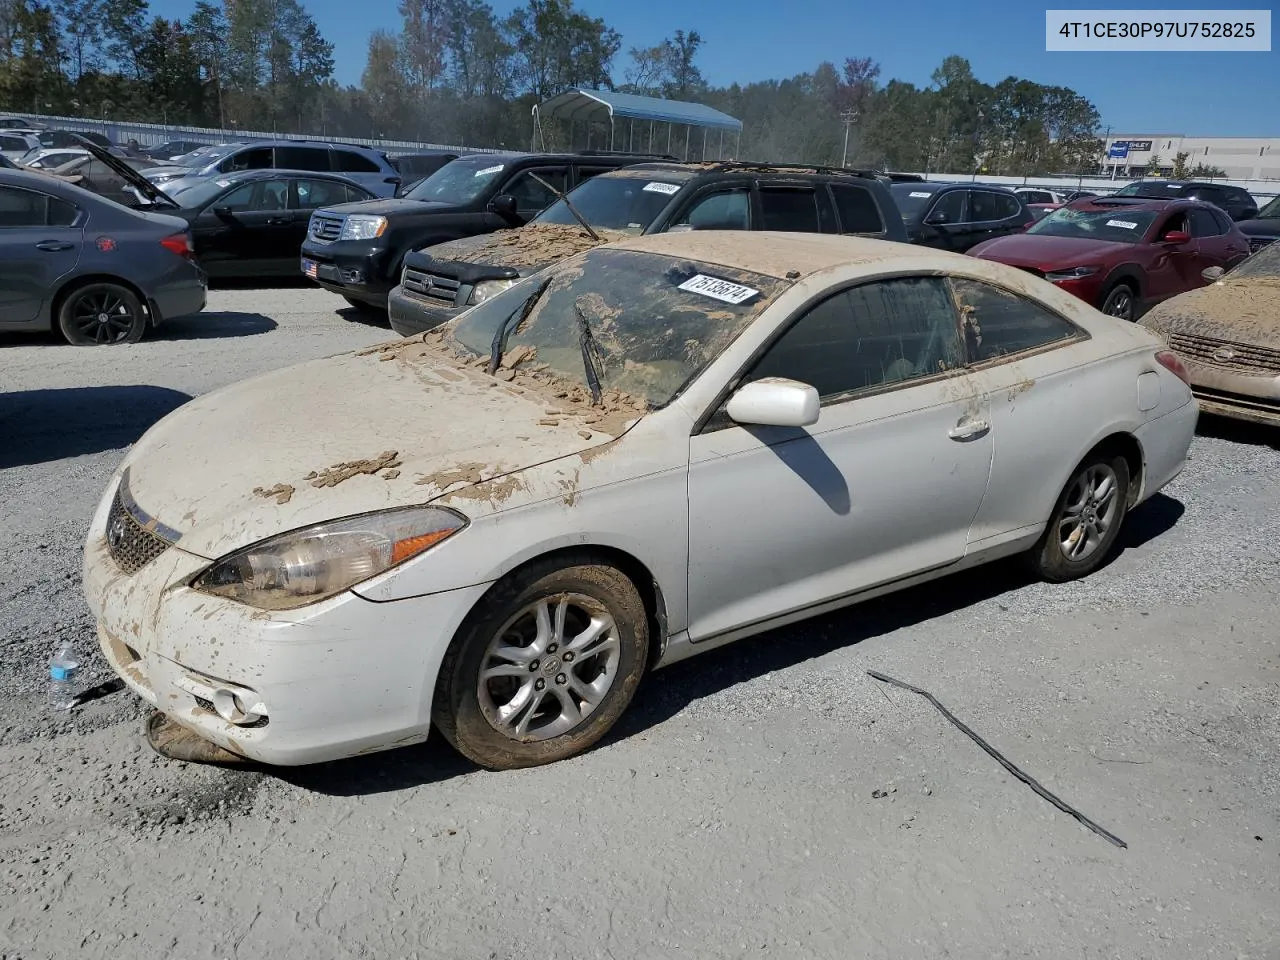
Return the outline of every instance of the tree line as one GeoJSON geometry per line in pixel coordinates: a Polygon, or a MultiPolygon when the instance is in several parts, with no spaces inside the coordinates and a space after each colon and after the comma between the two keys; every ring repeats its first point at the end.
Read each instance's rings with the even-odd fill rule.
{"type": "MultiPolygon", "coordinates": [[[[531,143],[531,106],[568,88],[593,87],[700,102],[736,116],[745,126],[735,154],[742,158],[936,172],[1004,174],[1087,173],[1097,169],[1101,148],[1098,110],[1073,89],[1012,77],[990,84],[977,80],[967,59],[948,56],[924,86],[888,79],[872,59],[854,57],[785,79],[719,86],[706,83],[697,62],[705,41],[698,32],[679,30],[658,45],[625,50],[619,32],[565,0],[530,0],[502,18],[483,0],[399,0],[400,31],[374,31],[359,84],[343,86],[334,80],[333,48],[299,0],[196,0],[189,16],[180,21],[152,15],[146,0],[0,0],[0,109],[221,128],[521,148],[531,143]]],[[[549,146],[571,147],[571,129],[552,123],[542,130],[549,146]]]]}

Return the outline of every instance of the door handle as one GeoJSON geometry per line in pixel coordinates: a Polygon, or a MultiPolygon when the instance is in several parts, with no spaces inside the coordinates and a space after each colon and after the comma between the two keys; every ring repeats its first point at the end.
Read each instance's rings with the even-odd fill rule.
{"type": "Polygon", "coordinates": [[[948,431],[948,436],[952,439],[960,441],[976,438],[986,434],[990,428],[989,422],[982,419],[973,419],[963,421],[948,431]]]}
{"type": "Polygon", "coordinates": [[[266,222],[269,225],[284,225],[293,222],[293,217],[273,217],[267,219],[266,222]]]}
{"type": "Polygon", "coordinates": [[[67,251],[73,249],[75,245],[69,242],[47,240],[36,243],[36,248],[43,251],[56,252],[67,251]]]}

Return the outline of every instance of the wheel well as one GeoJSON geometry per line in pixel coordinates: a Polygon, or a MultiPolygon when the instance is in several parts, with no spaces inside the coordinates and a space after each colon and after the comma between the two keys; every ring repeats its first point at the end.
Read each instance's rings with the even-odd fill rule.
{"type": "Polygon", "coordinates": [[[155,326],[156,315],[152,302],[141,289],[131,282],[118,276],[101,274],[77,275],[57,291],[51,303],[50,314],[51,327],[55,332],[59,330],[59,314],[64,301],[76,290],[95,283],[112,283],[126,288],[138,298],[148,316],[148,325],[155,326]]]}
{"type": "Polygon", "coordinates": [[[1132,507],[1136,502],[1141,490],[1145,461],[1141,447],[1137,440],[1131,433],[1115,433],[1103,439],[1091,450],[1089,455],[1104,452],[1114,452],[1124,457],[1128,466],[1130,481],[1126,507],[1132,507]]]}
{"type": "Polygon", "coordinates": [[[1105,298],[1116,285],[1123,284],[1129,286],[1140,299],[1143,295],[1143,289],[1139,276],[1129,268],[1119,267],[1109,275],[1103,289],[1103,298],[1105,298]]]}
{"type": "Polygon", "coordinates": [[[648,668],[652,668],[660,658],[666,645],[668,621],[664,597],[660,587],[646,565],[630,554],[620,549],[597,545],[585,545],[557,549],[531,558],[507,573],[503,579],[517,574],[532,564],[553,561],[561,556],[578,564],[585,559],[592,560],[614,567],[626,575],[639,592],[647,614],[650,637],[650,644],[648,668]]]}

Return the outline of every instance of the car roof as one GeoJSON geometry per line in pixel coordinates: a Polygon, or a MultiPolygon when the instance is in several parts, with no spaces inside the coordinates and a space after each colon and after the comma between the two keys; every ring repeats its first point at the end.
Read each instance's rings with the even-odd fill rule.
{"type": "Polygon", "coordinates": [[[1080,197],[1067,205],[1075,209],[1083,209],[1091,206],[1101,209],[1121,207],[1143,209],[1158,211],[1177,206],[1189,208],[1198,207],[1211,208],[1210,204],[1200,201],[1175,197],[1153,198],[1130,196],[1080,197]]]}
{"type": "Polygon", "coordinates": [[[324,179],[342,182],[359,186],[352,179],[339,173],[320,171],[313,171],[284,168],[265,168],[230,172],[213,177],[209,176],[199,177],[198,179],[211,181],[224,180],[239,182],[270,178],[282,175],[304,177],[310,179],[324,179]]]}
{"type": "Polygon", "coordinates": [[[838,235],[759,231],[688,231],[647,235],[614,242],[611,247],[693,260],[735,268],[781,279],[798,279],[832,268],[853,263],[867,265],[928,256],[938,264],[954,261],[960,264],[971,263],[971,258],[955,253],[877,239],[838,235]]]}

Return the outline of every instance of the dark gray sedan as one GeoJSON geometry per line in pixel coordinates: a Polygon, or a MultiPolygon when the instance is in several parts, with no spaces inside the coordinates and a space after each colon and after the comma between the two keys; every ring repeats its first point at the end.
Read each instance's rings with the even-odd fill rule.
{"type": "Polygon", "coordinates": [[[0,169],[0,332],[58,330],[72,344],[85,345],[135,342],[165,319],[201,311],[206,301],[206,278],[194,260],[188,223],[178,217],[132,210],[53,177],[32,172],[0,169]]]}

